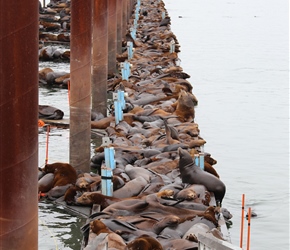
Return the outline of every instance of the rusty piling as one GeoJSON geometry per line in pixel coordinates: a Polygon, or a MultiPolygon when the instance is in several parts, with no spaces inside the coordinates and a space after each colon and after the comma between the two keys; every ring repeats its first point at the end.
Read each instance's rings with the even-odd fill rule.
{"type": "Polygon", "coordinates": [[[94,0],[93,15],[93,32],[92,66],[92,109],[106,116],[107,110],[107,88],[108,66],[108,4],[106,0],[94,0]]]}
{"type": "Polygon", "coordinates": [[[0,85],[0,191],[0,249],[38,249],[38,187],[37,183],[38,155],[38,15],[39,3],[35,1],[23,0],[25,1],[10,1],[0,0],[0,74],[1,78],[0,85]]]}
{"type": "Polygon", "coordinates": [[[117,2],[117,47],[116,49],[118,54],[121,54],[122,52],[122,20],[123,16],[122,12],[123,6],[123,0],[116,0],[117,2]]]}
{"type": "Polygon", "coordinates": [[[116,57],[117,43],[117,4],[116,0],[111,0],[109,1],[108,2],[108,73],[109,75],[113,75],[116,73],[117,69],[116,57]]]}
{"type": "Polygon", "coordinates": [[[92,1],[87,1],[75,0],[71,2],[71,54],[70,69],[71,73],[70,86],[70,164],[76,168],[85,172],[90,172],[90,153],[91,131],[91,127],[90,123],[91,119],[91,49],[92,43],[91,36],[92,28],[91,30],[92,16],[92,1]]]}
{"type": "Polygon", "coordinates": [[[125,38],[127,31],[127,18],[128,14],[127,1],[129,0],[122,0],[122,4],[123,2],[122,7],[122,39],[123,37],[125,41],[126,40],[125,38]]]}

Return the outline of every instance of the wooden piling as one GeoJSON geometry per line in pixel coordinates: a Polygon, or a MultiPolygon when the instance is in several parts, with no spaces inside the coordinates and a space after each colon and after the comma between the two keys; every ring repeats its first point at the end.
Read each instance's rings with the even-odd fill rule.
{"type": "Polygon", "coordinates": [[[105,116],[107,116],[107,88],[108,66],[108,5],[106,0],[94,0],[93,15],[93,39],[92,62],[92,107],[93,111],[101,113],[105,116]]]}
{"type": "Polygon", "coordinates": [[[0,182],[0,202],[1,206],[0,211],[0,249],[38,249],[38,187],[37,180],[38,158],[38,29],[39,22],[38,18],[39,2],[26,0],[20,1],[12,1],[0,0],[0,73],[1,78],[0,91],[0,182]]]}
{"type": "Polygon", "coordinates": [[[75,0],[71,2],[71,51],[70,70],[71,74],[70,85],[70,164],[76,168],[85,172],[90,172],[90,161],[91,123],[91,51],[92,41],[91,39],[92,1],[75,0]]]}

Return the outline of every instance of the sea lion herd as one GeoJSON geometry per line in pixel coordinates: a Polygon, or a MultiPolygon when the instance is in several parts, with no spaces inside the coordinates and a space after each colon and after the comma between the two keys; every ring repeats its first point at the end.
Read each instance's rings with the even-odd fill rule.
{"type": "MultiPolygon", "coordinates": [[[[92,173],[77,173],[77,177],[69,164],[59,163],[49,164],[40,170],[41,175],[55,173],[55,178],[65,177],[62,183],[63,189],[54,185],[57,181],[50,176],[46,182],[43,176],[39,178],[40,190],[47,192],[50,199],[63,198],[67,205],[97,207],[90,217],[90,222],[82,228],[86,241],[86,249],[100,249],[107,244],[107,249],[197,249],[198,232],[208,233],[224,241],[224,237],[219,229],[219,213],[228,221],[232,216],[229,211],[221,206],[226,191],[225,186],[214,167],[217,162],[209,153],[205,153],[204,171],[195,164],[194,157],[199,154],[206,142],[201,136],[198,124],[194,122],[195,116],[195,108],[199,102],[192,92],[193,88],[188,80],[189,77],[178,64],[179,43],[170,29],[170,21],[163,2],[143,0],[141,4],[133,57],[129,61],[131,65],[131,74],[128,80],[122,80],[120,74],[108,79],[108,91],[124,90],[126,94],[126,106],[123,120],[116,125],[113,109],[111,115],[91,122],[92,129],[104,129],[112,142],[107,147],[114,147],[116,168],[113,171],[113,196],[108,196],[101,194],[101,169],[105,167],[104,145],[97,147],[91,161],[92,173]],[[175,51],[170,52],[170,43],[175,42],[175,51]],[[166,20],[162,19],[162,12],[166,13],[166,20]],[[74,176],[72,181],[68,176],[74,176]]],[[[119,62],[124,61],[125,53],[116,57],[119,62]]]]}

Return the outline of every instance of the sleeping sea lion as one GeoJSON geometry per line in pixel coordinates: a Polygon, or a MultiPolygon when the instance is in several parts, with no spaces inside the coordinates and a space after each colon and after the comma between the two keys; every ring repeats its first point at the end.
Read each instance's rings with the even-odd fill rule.
{"type": "Polygon", "coordinates": [[[45,118],[46,119],[59,120],[63,118],[64,114],[64,112],[59,109],[56,108],[51,106],[45,105],[39,105],[39,118],[41,119],[45,118]]]}

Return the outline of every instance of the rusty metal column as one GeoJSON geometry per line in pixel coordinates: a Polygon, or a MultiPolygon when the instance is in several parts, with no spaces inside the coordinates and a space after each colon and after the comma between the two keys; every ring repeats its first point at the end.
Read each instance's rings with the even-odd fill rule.
{"type": "Polygon", "coordinates": [[[127,0],[127,24],[129,24],[130,19],[132,16],[132,15],[131,0],[127,0]]]}
{"type": "Polygon", "coordinates": [[[126,40],[125,38],[127,31],[127,21],[128,11],[127,4],[127,0],[123,0],[122,3],[123,3],[122,6],[122,39],[126,40]]]}
{"type": "Polygon", "coordinates": [[[120,54],[122,53],[122,19],[123,13],[122,15],[123,1],[125,0],[117,0],[117,53],[120,54]]]}
{"type": "Polygon", "coordinates": [[[37,196],[38,190],[37,175],[38,177],[38,13],[39,5],[38,1],[22,0],[24,1],[12,1],[0,0],[0,78],[0,199],[0,249],[38,249],[38,200],[37,196]]]}
{"type": "Polygon", "coordinates": [[[108,11],[108,7],[107,0],[94,0],[93,15],[93,41],[92,64],[92,107],[93,111],[99,112],[106,116],[107,116],[107,88],[108,66],[108,11]]]}
{"type": "Polygon", "coordinates": [[[112,75],[116,74],[117,68],[116,58],[117,42],[117,10],[116,12],[117,5],[116,0],[112,0],[108,1],[108,75],[112,75]]]}
{"type": "Polygon", "coordinates": [[[92,19],[92,1],[73,0],[75,1],[71,1],[71,35],[70,48],[71,52],[70,65],[71,78],[70,87],[70,164],[77,169],[86,172],[90,172],[90,153],[91,131],[91,57],[92,37],[91,33],[92,31],[91,27],[92,19]]]}

